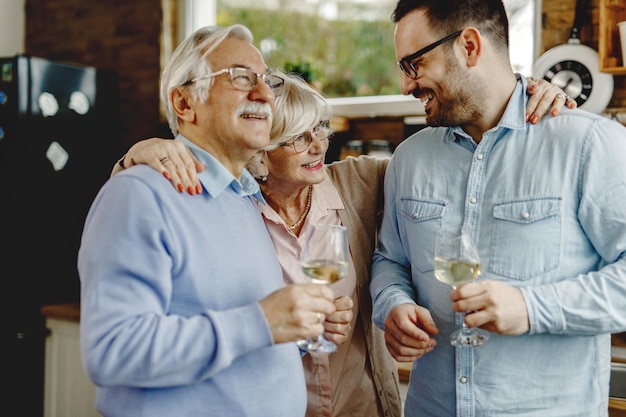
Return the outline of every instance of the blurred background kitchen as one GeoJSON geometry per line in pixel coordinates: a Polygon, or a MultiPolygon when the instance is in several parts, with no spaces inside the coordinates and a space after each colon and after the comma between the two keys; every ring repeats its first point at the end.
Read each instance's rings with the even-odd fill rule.
{"type": "MultiPolygon", "coordinates": [[[[334,109],[333,128],[337,131],[326,161],[367,153],[383,157],[391,154],[399,142],[424,126],[423,106],[411,97],[399,96],[399,77],[393,50],[393,26],[389,19],[395,0],[103,0],[96,2],[77,0],[0,0],[0,235],[4,242],[0,257],[0,277],[3,281],[0,334],[3,354],[0,365],[6,388],[0,392],[0,417],[85,417],[93,415],[93,388],[82,372],[78,348],[79,286],[75,265],[82,224],[92,198],[108,176],[113,163],[135,141],[153,136],[172,137],[159,105],[158,86],[161,67],[181,39],[201,25],[243,23],[254,32],[256,43],[270,66],[298,73],[329,97],[334,109]]],[[[594,94],[607,95],[595,111],[620,121],[626,120],[626,74],[617,23],[626,20],[626,0],[591,0],[586,2],[584,24],[580,27],[579,42],[598,52],[597,67],[591,71],[610,75],[611,84],[596,82],[594,94]]],[[[568,42],[580,0],[506,0],[511,22],[511,53],[516,72],[533,76],[533,65],[543,53],[568,42]]],[[[610,416],[626,416],[626,406],[616,397],[626,397],[626,337],[614,334],[614,377],[610,416]]],[[[406,379],[410,368],[401,365],[401,378],[406,379]]]]}

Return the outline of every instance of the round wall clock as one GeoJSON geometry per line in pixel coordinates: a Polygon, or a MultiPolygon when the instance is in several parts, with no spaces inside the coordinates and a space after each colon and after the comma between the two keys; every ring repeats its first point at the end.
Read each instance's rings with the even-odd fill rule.
{"type": "Polygon", "coordinates": [[[613,94],[614,80],[611,74],[599,72],[599,58],[597,52],[588,46],[581,44],[578,36],[580,27],[584,19],[587,4],[585,0],[577,1],[575,21],[567,44],[557,46],[545,52],[535,63],[533,67],[533,75],[538,78],[542,78],[561,88],[567,95],[576,100],[579,108],[595,113],[603,113],[613,94]]]}

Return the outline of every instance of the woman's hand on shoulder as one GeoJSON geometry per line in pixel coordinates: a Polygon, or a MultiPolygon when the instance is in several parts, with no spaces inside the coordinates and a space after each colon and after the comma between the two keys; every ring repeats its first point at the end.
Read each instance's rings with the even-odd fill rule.
{"type": "Polygon", "coordinates": [[[186,192],[192,195],[202,193],[202,187],[198,179],[198,173],[203,171],[206,167],[190,151],[183,142],[171,139],[151,138],[134,143],[123,159],[113,169],[112,176],[124,169],[137,164],[145,164],[163,174],[179,192],[186,192]]]}
{"type": "Polygon", "coordinates": [[[538,123],[541,118],[550,110],[550,115],[557,116],[564,105],[573,110],[577,106],[577,102],[573,99],[565,94],[563,90],[557,86],[550,83],[543,79],[537,79],[532,77],[528,77],[528,87],[527,91],[529,98],[526,109],[526,121],[533,123],[538,123]]]}

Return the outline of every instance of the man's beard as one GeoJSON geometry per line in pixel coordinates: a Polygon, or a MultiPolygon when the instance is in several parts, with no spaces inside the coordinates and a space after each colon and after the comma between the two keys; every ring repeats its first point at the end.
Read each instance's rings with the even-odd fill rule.
{"type": "Polygon", "coordinates": [[[482,85],[475,79],[471,79],[467,73],[459,68],[458,64],[451,59],[447,59],[447,66],[448,80],[446,83],[445,90],[440,90],[436,96],[437,103],[435,108],[427,116],[426,121],[429,126],[459,126],[471,123],[479,119],[483,113],[481,108],[485,105],[488,92],[488,86],[482,85]]]}

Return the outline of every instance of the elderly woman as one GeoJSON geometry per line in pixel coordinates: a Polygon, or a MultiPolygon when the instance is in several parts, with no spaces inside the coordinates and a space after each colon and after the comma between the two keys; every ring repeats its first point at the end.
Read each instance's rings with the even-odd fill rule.
{"type": "MultiPolygon", "coordinates": [[[[298,78],[286,76],[283,92],[276,100],[271,145],[249,162],[248,169],[258,180],[266,203],[258,204],[276,249],[286,284],[307,282],[298,262],[298,257],[307,233],[307,225],[320,222],[344,225],[348,230],[351,260],[346,278],[332,285],[337,297],[337,312],[327,317],[324,324],[326,336],[339,345],[338,350],[332,354],[311,352],[302,357],[307,379],[308,393],[307,416],[401,416],[401,407],[396,364],[387,351],[383,335],[371,322],[371,301],[368,289],[370,267],[377,227],[377,217],[382,207],[382,186],[387,161],[368,157],[351,158],[325,166],[324,162],[329,143],[329,126],[330,108],[323,96],[298,78]]],[[[204,169],[191,156],[183,145],[177,140],[150,139],[136,143],[114,169],[113,173],[122,169],[125,164],[146,163],[159,170],[181,190],[192,194],[204,192],[195,179],[195,171],[204,169]]],[[[549,89],[542,102],[544,112],[558,93],[549,89]]],[[[424,345],[424,350],[429,351],[434,346],[424,345]]],[[[557,113],[562,105],[562,101],[555,106],[557,113]]]]}

